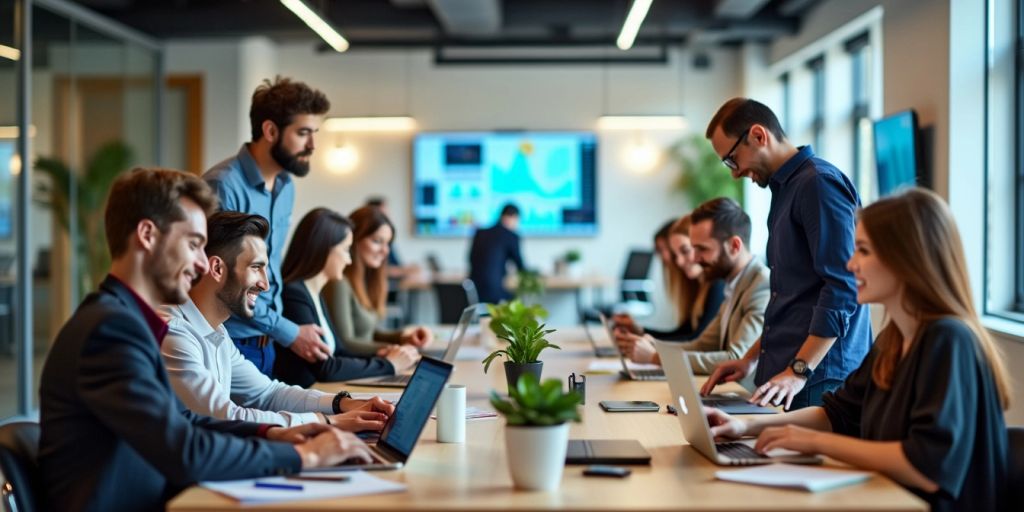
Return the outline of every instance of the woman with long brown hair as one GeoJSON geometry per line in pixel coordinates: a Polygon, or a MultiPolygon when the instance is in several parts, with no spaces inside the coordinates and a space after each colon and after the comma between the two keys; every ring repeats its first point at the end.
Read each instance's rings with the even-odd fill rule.
{"type": "MultiPolygon", "coordinates": [[[[724,299],[725,281],[720,279],[709,280],[703,279],[703,268],[695,261],[693,248],[689,235],[691,223],[689,214],[670,223],[665,231],[665,247],[671,260],[665,269],[669,276],[666,280],[667,294],[675,306],[679,323],[677,327],[669,330],[641,329],[629,315],[616,315],[614,320],[617,328],[616,336],[624,338],[647,334],[658,339],[668,341],[683,341],[695,338],[701,334],[714,318],[724,299]]],[[[658,247],[656,234],[655,246],[663,260],[666,257],[658,247]]]]}
{"type": "Polygon", "coordinates": [[[825,393],[822,406],[742,421],[709,407],[706,412],[717,439],[759,434],[756,449],[763,452],[777,448],[824,455],[857,467],[884,473],[930,503],[932,510],[1003,510],[1007,505],[1007,436],[1003,412],[1010,404],[1010,384],[1000,351],[981,324],[973,300],[960,236],[948,207],[936,194],[920,188],[880,200],[862,210],[856,231],[854,253],[847,265],[858,281],[858,302],[884,304],[888,320],[867,357],[835,393],[825,393]]]}
{"type": "Polygon", "coordinates": [[[422,326],[411,326],[398,331],[383,331],[376,328],[385,311],[388,289],[387,260],[395,230],[387,216],[378,207],[364,206],[349,214],[354,227],[351,253],[351,264],[344,269],[345,279],[336,284],[330,302],[333,317],[348,351],[360,355],[374,355],[389,344],[406,344],[422,348],[433,340],[432,331],[422,326]]]}
{"type": "Polygon", "coordinates": [[[282,274],[285,285],[282,291],[283,316],[301,325],[311,324],[321,326],[325,343],[330,347],[332,355],[324,360],[310,363],[287,349],[278,349],[274,367],[275,377],[287,383],[308,387],[317,382],[330,382],[401,373],[412,367],[419,358],[418,352],[410,347],[389,346],[376,353],[374,357],[356,357],[348,350],[344,339],[330,318],[321,295],[328,283],[344,281],[344,270],[351,261],[350,251],[353,241],[351,221],[339,213],[326,208],[316,208],[305,215],[297,226],[282,264],[282,274]]]}

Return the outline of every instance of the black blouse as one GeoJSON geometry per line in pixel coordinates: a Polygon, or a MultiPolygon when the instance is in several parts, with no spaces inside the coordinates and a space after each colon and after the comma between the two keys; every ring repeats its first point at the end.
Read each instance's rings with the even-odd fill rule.
{"type": "MultiPolygon", "coordinates": [[[[343,341],[339,338],[329,316],[325,317],[328,325],[321,325],[314,305],[313,298],[302,281],[287,282],[282,290],[283,316],[299,325],[315,324],[335,334],[336,347],[333,356],[321,361],[310,363],[300,357],[288,348],[275,344],[276,356],[274,366],[274,376],[284,382],[308,388],[317,381],[324,382],[342,381],[381,375],[391,375],[395,373],[393,365],[386,359],[381,357],[362,357],[354,356],[345,350],[343,341]]],[[[327,311],[321,297],[317,297],[322,311],[327,311]]]]}
{"type": "Polygon", "coordinates": [[[646,333],[657,339],[664,341],[687,341],[692,340],[700,336],[704,330],[716,316],[724,300],[725,279],[716,279],[710,283],[705,301],[703,315],[699,318],[696,326],[692,325],[689,318],[683,318],[675,329],[670,330],[644,329],[646,333]]]}
{"type": "Polygon", "coordinates": [[[946,318],[931,323],[897,366],[891,388],[886,391],[877,387],[871,377],[872,367],[877,355],[877,347],[872,350],[860,366],[835,393],[826,393],[823,397],[823,406],[836,433],[877,441],[900,441],[905,456],[918,471],[938,485],[939,490],[931,494],[914,488],[909,489],[930,504],[933,511],[971,510],[1001,510],[1007,505],[1006,482],[1008,467],[1007,431],[997,388],[989,365],[972,331],[961,320],[946,318]]]}

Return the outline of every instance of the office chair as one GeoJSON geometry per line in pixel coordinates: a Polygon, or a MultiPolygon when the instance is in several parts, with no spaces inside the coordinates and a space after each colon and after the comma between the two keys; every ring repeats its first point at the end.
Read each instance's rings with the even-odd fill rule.
{"type": "Polygon", "coordinates": [[[439,324],[454,324],[458,323],[463,310],[470,305],[479,303],[478,295],[474,283],[469,279],[465,279],[460,283],[452,283],[434,282],[433,286],[439,309],[439,324]]]}
{"type": "Polygon", "coordinates": [[[1024,427],[1008,427],[1008,469],[1009,509],[1018,510],[1024,510],[1024,427]]]}
{"type": "Polygon", "coordinates": [[[40,425],[34,422],[17,422],[0,426],[0,500],[8,512],[33,512],[39,509],[36,499],[38,486],[38,446],[40,434],[40,425]]]}
{"type": "MultiPolygon", "coordinates": [[[[654,291],[654,284],[649,275],[651,265],[654,255],[653,251],[648,250],[632,249],[628,254],[625,266],[620,281],[620,300],[614,304],[599,306],[598,309],[606,315],[620,312],[627,313],[634,317],[642,317],[651,315],[654,311],[654,306],[651,295],[654,291]]],[[[596,314],[584,313],[581,316],[581,324],[590,321],[598,321],[596,314]]]]}
{"type": "Polygon", "coordinates": [[[401,278],[388,277],[388,292],[386,298],[384,324],[388,329],[398,329],[404,326],[409,320],[411,313],[408,309],[408,299],[407,292],[401,289],[401,278]]]}

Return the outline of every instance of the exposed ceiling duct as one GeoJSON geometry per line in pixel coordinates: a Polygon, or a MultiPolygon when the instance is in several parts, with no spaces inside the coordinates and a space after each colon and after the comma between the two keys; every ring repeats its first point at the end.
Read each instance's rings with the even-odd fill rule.
{"type": "Polygon", "coordinates": [[[762,10],[768,4],[768,0],[717,0],[714,12],[716,17],[731,19],[746,19],[750,18],[762,10]]]}
{"type": "Polygon", "coordinates": [[[446,34],[453,37],[471,37],[494,36],[500,34],[502,27],[502,7],[501,0],[427,0],[427,3],[440,22],[446,34]]]}

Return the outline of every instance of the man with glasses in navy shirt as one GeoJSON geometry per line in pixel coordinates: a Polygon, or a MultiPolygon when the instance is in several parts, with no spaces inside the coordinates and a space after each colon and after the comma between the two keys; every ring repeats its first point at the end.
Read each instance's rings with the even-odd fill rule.
{"type": "Polygon", "coordinates": [[[745,176],[773,193],[768,218],[769,237],[767,248],[771,292],[762,335],[742,359],[720,363],[701,390],[708,395],[719,382],[740,380],[755,370],[752,403],[784,405],[787,409],[821,405],[821,394],[838,388],[849,374],[858,367],[872,344],[868,308],[857,304],[857,283],[845,266],[853,250],[855,215],[861,201],[851,181],[832,164],[815,156],[810,146],[795,147],[788,141],[775,114],[766,106],[748,98],[735,98],[725,103],[711,120],[705,134],[736,180],[745,176]]]}

